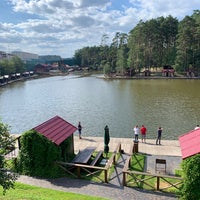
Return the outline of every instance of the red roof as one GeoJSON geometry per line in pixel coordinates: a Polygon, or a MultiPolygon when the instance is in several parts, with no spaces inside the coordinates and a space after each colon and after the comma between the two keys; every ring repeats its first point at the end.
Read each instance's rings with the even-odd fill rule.
{"type": "Polygon", "coordinates": [[[186,158],[194,155],[200,153],[200,127],[199,129],[193,130],[179,137],[179,140],[182,154],[182,158],[184,159],[186,158]]]}
{"type": "Polygon", "coordinates": [[[77,128],[60,117],[58,115],[39,125],[32,129],[43,135],[54,143],[58,145],[59,145],[70,136],[77,130],[77,128]]]}

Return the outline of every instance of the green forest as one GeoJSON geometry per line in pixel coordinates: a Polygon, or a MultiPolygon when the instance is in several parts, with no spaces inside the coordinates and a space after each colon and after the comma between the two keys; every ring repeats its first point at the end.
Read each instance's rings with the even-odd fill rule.
{"type": "Polygon", "coordinates": [[[117,32],[111,42],[108,45],[109,36],[105,34],[102,37],[100,46],[85,47],[76,51],[74,57],[76,64],[83,67],[87,67],[94,70],[103,69],[105,74],[116,73],[124,76],[128,72],[134,72],[129,75],[133,75],[140,72],[145,69],[160,68],[164,66],[170,66],[179,72],[185,72],[192,71],[197,77],[200,73],[200,10],[195,10],[191,16],[186,16],[180,21],[171,16],[164,17],[160,17],[146,21],[139,21],[137,25],[128,33],[123,33],[117,32]]]}
{"type": "Polygon", "coordinates": [[[21,73],[25,71],[26,69],[25,70],[25,65],[21,59],[19,57],[15,56],[10,59],[4,59],[0,60],[0,76],[3,75],[15,73],[21,73]]]}
{"type": "MultiPolygon", "coordinates": [[[[107,34],[102,35],[100,46],[88,46],[76,51],[73,58],[52,61],[50,64],[54,62],[58,62],[60,67],[62,64],[75,65],[81,67],[85,67],[91,70],[103,70],[103,74],[110,74],[127,75],[131,76],[144,71],[144,70],[161,69],[165,66],[173,67],[178,72],[185,74],[191,71],[196,76],[200,76],[200,10],[195,10],[191,16],[185,16],[180,22],[178,19],[171,16],[164,17],[160,17],[146,21],[139,21],[138,24],[128,33],[116,32],[114,38],[110,38],[107,34]]],[[[0,61],[0,75],[25,72],[27,70],[34,70],[35,63],[24,63],[19,57],[14,57],[10,59],[4,59],[0,61]]]]}

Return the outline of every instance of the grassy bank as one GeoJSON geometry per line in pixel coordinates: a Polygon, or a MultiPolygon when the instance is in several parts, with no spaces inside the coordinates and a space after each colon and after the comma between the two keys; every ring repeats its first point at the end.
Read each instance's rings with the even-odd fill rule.
{"type": "Polygon", "coordinates": [[[0,190],[0,200],[56,200],[87,200],[105,200],[105,198],[84,195],[66,192],[49,189],[42,188],[34,186],[32,186],[16,182],[15,187],[15,189],[11,189],[8,191],[7,191],[5,196],[2,195],[3,191],[1,187],[0,190]]]}

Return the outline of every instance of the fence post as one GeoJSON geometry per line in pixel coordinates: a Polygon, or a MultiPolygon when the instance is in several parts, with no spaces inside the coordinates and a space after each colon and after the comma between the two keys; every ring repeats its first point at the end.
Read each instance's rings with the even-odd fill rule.
{"type": "Polygon", "coordinates": [[[126,186],[126,172],[123,172],[123,186],[126,186]]]}
{"type": "Polygon", "coordinates": [[[157,190],[159,190],[160,181],[160,177],[157,177],[157,190]]]}
{"type": "Polygon", "coordinates": [[[118,153],[119,151],[121,154],[121,142],[120,144],[118,153]]]}
{"type": "Polygon", "coordinates": [[[105,183],[108,183],[107,173],[107,169],[104,170],[104,175],[105,183]]]}
{"type": "Polygon", "coordinates": [[[113,158],[113,163],[115,166],[116,162],[116,153],[113,158]]]}
{"type": "Polygon", "coordinates": [[[77,168],[77,174],[78,178],[81,178],[80,171],[81,169],[78,165],[77,168]]]}

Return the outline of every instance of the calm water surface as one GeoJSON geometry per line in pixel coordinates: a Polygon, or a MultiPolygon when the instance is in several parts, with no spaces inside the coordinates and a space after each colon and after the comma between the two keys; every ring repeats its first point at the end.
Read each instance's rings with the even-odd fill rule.
{"type": "Polygon", "coordinates": [[[0,115],[3,122],[11,126],[11,133],[21,133],[28,130],[57,115],[61,117],[76,126],[80,120],[83,126],[83,136],[103,136],[106,123],[110,129],[110,133],[112,137],[133,137],[132,127],[137,124],[140,126],[143,124],[148,128],[148,138],[155,138],[157,127],[161,125],[164,129],[163,134],[163,139],[178,139],[178,136],[194,128],[196,124],[200,124],[200,89],[200,80],[168,80],[164,79],[160,80],[107,80],[94,77],[87,77],[81,78],[72,75],[63,77],[53,77],[26,81],[0,88],[0,115]]]}

